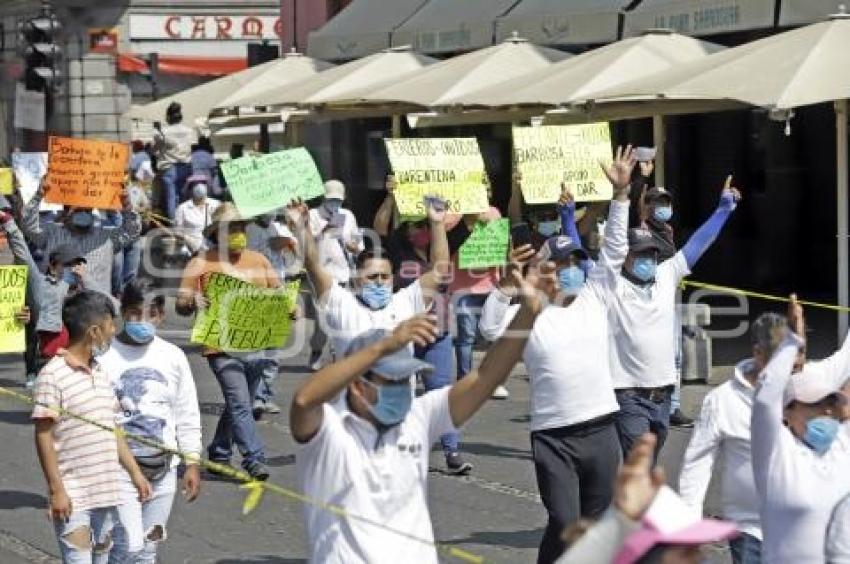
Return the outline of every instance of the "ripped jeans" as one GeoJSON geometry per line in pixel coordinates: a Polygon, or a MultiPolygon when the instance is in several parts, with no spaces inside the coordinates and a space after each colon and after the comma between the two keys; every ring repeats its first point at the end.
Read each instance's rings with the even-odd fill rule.
{"type": "Polygon", "coordinates": [[[73,511],[68,520],[52,520],[59,544],[63,564],[105,564],[109,556],[110,547],[113,543],[110,536],[117,519],[116,507],[106,507],[73,511]]]}
{"type": "Polygon", "coordinates": [[[167,535],[166,527],[176,491],[176,468],[172,468],[161,480],[151,482],[152,492],[151,498],[143,504],[135,497],[135,490],[131,498],[124,492],[125,503],[117,507],[118,521],[113,530],[113,548],[109,556],[108,564],[155,564],[158,544],[166,539],[167,535]]]}

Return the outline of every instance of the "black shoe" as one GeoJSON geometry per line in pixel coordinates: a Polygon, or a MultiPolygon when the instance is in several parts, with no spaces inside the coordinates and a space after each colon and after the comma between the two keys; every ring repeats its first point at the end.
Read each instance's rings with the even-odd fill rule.
{"type": "Polygon", "coordinates": [[[259,461],[255,461],[247,466],[246,470],[251,477],[255,480],[264,481],[268,479],[270,475],[269,471],[267,467],[264,463],[259,461]]]}
{"type": "Polygon", "coordinates": [[[682,413],[681,409],[676,409],[670,416],[670,425],[675,427],[688,428],[692,428],[694,425],[694,420],[686,416],[682,413]]]}
{"type": "Polygon", "coordinates": [[[210,474],[217,477],[230,478],[234,477],[233,473],[239,472],[231,465],[229,460],[215,460],[211,459],[210,462],[214,463],[221,466],[226,468],[221,470],[208,467],[207,466],[206,471],[210,474]]]}
{"type": "Polygon", "coordinates": [[[446,455],[446,464],[448,473],[454,475],[466,475],[470,473],[473,468],[472,464],[463,460],[458,452],[453,452],[446,455]]]}

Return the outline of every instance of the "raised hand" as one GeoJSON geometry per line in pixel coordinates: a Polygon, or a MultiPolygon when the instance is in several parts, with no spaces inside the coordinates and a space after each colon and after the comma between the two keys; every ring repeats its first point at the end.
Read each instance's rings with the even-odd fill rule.
{"type": "Polygon", "coordinates": [[[614,494],[613,504],[620,512],[633,521],[639,521],[650,506],[660,488],[665,482],[665,477],[663,469],[659,467],[653,469],[653,458],[656,441],[655,435],[647,432],[637,440],[617,475],[614,494]]]}
{"type": "Polygon", "coordinates": [[[309,223],[309,211],[305,203],[300,199],[295,199],[287,205],[284,210],[284,215],[288,227],[294,232],[303,230],[307,228],[309,223]]]}
{"type": "Polygon", "coordinates": [[[630,143],[624,148],[618,145],[613,162],[607,166],[600,161],[600,166],[608,179],[612,184],[614,188],[615,196],[619,199],[627,198],[628,196],[632,172],[637,162],[635,155],[635,151],[630,143]]]}
{"type": "Polygon", "coordinates": [[[536,314],[542,310],[543,306],[540,292],[538,291],[536,274],[533,269],[528,269],[527,273],[523,276],[523,270],[520,262],[512,262],[508,264],[506,275],[512,288],[514,288],[517,296],[521,299],[523,304],[536,314]]]}
{"type": "Polygon", "coordinates": [[[426,196],[425,199],[426,214],[429,221],[433,223],[444,223],[447,213],[446,201],[436,196],[426,196]]]}
{"type": "Polygon", "coordinates": [[[397,186],[397,182],[393,174],[387,174],[385,182],[385,188],[389,194],[393,194],[397,186]]]}
{"type": "Polygon", "coordinates": [[[412,342],[419,346],[427,346],[435,341],[438,333],[436,316],[428,314],[420,314],[409,319],[398,325],[392,332],[390,347],[392,351],[398,350],[412,342]]]}
{"type": "Polygon", "coordinates": [[[787,314],[788,324],[789,328],[801,339],[805,339],[805,326],[804,311],[802,306],[799,302],[796,294],[792,293],[789,297],[789,301],[787,314]]]}
{"type": "Polygon", "coordinates": [[[503,290],[517,288],[515,284],[517,281],[515,277],[510,275],[512,270],[516,270],[521,274],[525,266],[532,260],[536,253],[532,245],[526,244],[511,249],[509,254],[508,263],[505,268],[504,276],[500,277],[500,285],[503,290]]]}
{"type": "Polygon", "coordinates": [[[562,183],[561,186],[562,189],[561,194],[557,203],[557,207],[570,207],[575,208],[575,203],[574,196],[571,191],[569,187],[566,183],[562,183]]]}
{"type": "Polygon", "coordinates": [[[654,160],[649,160],[651,161],[639,162],[639,168],[641,176],[645,178],[649,178],[652,174],[654,170],[654,160]]]}
{"type": "Polygon", "coordinates": [[[738,202],[743,198],[740,192],[736,187],[732,187],[733,175],[728,175],[721,193],[720,206],[731,211],[735,209],[738,202]]]}

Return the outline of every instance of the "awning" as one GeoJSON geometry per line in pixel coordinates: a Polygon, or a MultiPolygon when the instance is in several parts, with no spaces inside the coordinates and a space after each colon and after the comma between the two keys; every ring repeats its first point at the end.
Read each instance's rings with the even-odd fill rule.
{"type": "Polygon", "coordinates": [[[392,33],[392,45],[411,45],[415,50],[425,53],[441,53],[463,51],[488,46],[494,44],[494,22],[516,4],[518,0],[490,0],[486,2],[476,2],[452,0],[431,0],[392,33]]]}
{"type": "MultiPolygon", "coordinates": [[[[165,74],[174,74],[204,76],[221,76],[247,69],[247,58],[225,58],[178,56],[167,56],[163,55],[158,58],[158,72],[165,74]]],[[[118,54],[118,68],[120,72],[143,73],[149,73],[150,69],[148,64],[140,55],[126,54],[118,54]]]]}
{"type": "Polygon", "coordinates": [[[390,47],[390,33],[410,17],[428,1],[426,0],[355,0],[320,29],[309,34],[307,52],[309,56],[325,60],[348,60],[368,55],[390,47]]]}
{"type": "Polygon", "coordinates": [[[842,3],[835,0],[782,0],[780,9],[779,26],[793,26],[819,22],[825,20],[831,15],[838,12],[838,4],[842,3]]]}
{"type": "Polygon", "coordinates": [[[624,36],[639,35],[648,29],[657,28],[667,28],[685,35],[700,36],[773,27],[775,12],[775,0],[643,0],[634,10],[626,13],[624,31],[624,36]]]}
{"type": "Polygon", "coordinates": [[[497,20],[497,39],[501,40],[511,35],[515,31],[533,43],[555,45],[608,43],[617,40],[618,22],[618,12],[631,2],[627,0],[574,0],[568,3],[561,0],[524,0],[505,16],[497,20]]]}

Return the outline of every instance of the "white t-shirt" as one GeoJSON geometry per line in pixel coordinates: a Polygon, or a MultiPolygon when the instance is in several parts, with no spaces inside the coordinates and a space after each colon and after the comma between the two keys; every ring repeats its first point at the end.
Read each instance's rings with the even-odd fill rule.
{"type": "Polygon", "coordinates": [[[850,496],[843,499],[836,507],[833,512],[827,535],[827,541],[826,555],[828,564],[850,564],[850,496]]]}
{"type": "MultiPolygon", "coordinates": [[[[328,404],[324,404],[322,426],[314,437],[302,446],[296,457],[299,480],[305,496],[345,509],[349,513],[430,542],[434,539],[427,501],[427,479],[430,448],[442,434],[457,431],[451,420],[447,387],[414,399],[411,410],[402,423],[379,437],[374,426],[346,409],[338,411],[328,404]]],[[[311,555],[309,562],[327,564],[434,563],[438,561],[435,546],[419,542],[357,519],[343,518],[313,505],[305,504],[304,511],[311,555]]]]}
{"type": "Polygon", "coordinates": [[[402,322],[425,311],[425,305],[420,283],[417,281],[394,293],[389,304],[384,309],[374,310],[367,307],[349,291],[335,284],[328,293],[328,297],[325,303],[319,306],[319,315],[326,324],[325,330],[332,341],[335,354],[339,357],[344,354],[351,340],[373,328],[392,330],[402,322]]]}
{"type": "Polygon", "coordinates": [[[662,387],[675,383],[677,376],[675,363],[677,310],[676,299],[679,281],[690,273],[685,257],[681,251],[657,266],[655,282],[645,288],[634,284],[622,276],[618,278],[611,318],[611,344],[610,348],[612,377],[615,388],[649,388],[662,387]]]}
{"type": "MultiPolygon", "coordinates": [[[[343,208],[338,209],[343,218],[343,222],[341,227],[325,229],[328,224],[330,217],[324,207],[321,206],[310,210],[310,225],[312,233],[317,242],[320,262],[336,282],[344,284],[349,282],[351,275],[351,267],[348,257],[348,251],[343,249],[344,245],[356,240],[358,227],[355,217],[351,211],[343,208]]],[[[359,241],[358,252],[363,249],[363,242],[359,241]]]]}
{"type": "Polygon", "coordinates": [[[178,206],[175,211],[174,227],[184,234],[189,241],[189,244],[193,251],[199,250],[203,243],[203,230],[210,224],[212,216],[215,211],[222,203],[214,198],[206,198],[204,204],[198,205],[191,199],[187,200],[178,206]]]}
{"type": "Polygon", "coordinates": [[[744,375],[753,370],[752,358],[741,362],[736,366],[732,377],[706,395],[685,454],[679,480],[679,492],[685,502],[695,509],[702,511],[705,496],[713,474],[715,462],[719,455],[722,481],[721,488],[722,517],[737,523],[741,531],[757,538],[762,539],[758,497],[753,477],[750,428],[754,389],[744,375]]]}
{"type": "MultiPolygon", "coordinates": [[[[609,363],[609,309],[617,279],[628,248],[626,233],[629,204],[613,201],[611,207],[599,263],[590,270],[586,283],[574,301],[566,307],[548,306],[537,317],[524,351],[523,359],[531,379],[531,431],[550,429],[581,423],[618,411],[619,407],[612,386],[609,363]]],[[[519,305],[509,305],[510,299],[499,290],[494,290],[486,300],[479,325],[483,336],[492,342],[502,334],[519,309],[519,305]]]]}
{"type": "Polygon", "coordinates": [[[294,236],[286,226],[274,220],[268,227],[263,227],[253,222],[247,224],[246,229],[248,240],[248,248],[261,253],[268,259],[281,281],[286,280],[296,275],[302,270],[303,262],[296,254],[288,250],[276,251],[270,247],[269,242],[271,238],[281,237],[295,240],[294,236]]]}
{"type": "MultiPolygon", "coordinates": [[[[113,385],[123,413],[117,422],[126,432],[146,437],[182,451],[201,456],[201,422],[195,383],[186,355],[180,348],[156,336],[147,346],[132,346],[114,338],[108,351],[98,359],[113,385]]],[[[130,450],[150,451],[150,447],[129,440],[130,450]]],[[[124,487],[124,494],[137,495],[134,489],[124,487]]],[[[181,460],[175,456],[172,460],[172,466],[176,467],[181,460]]]]}
{"type": "MultiPolygon", "coordinates": [[[[754,478],[759,497],[764,542],[763,547],[763,561],[778,564],[821,563],[825,561],[827,529],[834,509],[840,500],[850,493],[850,427],[845,423],[827,453],[818,455],[793,435],[783,422],[784,394],[797,352],[796,342],[782,345],[763,372],[755,395],[752,417],[752,453],[754,478]]],[[[845,361],[835,362],[835,356],[820,362],[820,366],[847,368],[845,361]]],[[[846,379],[847,371],[843,369],[840,380],[846,379]]],[[[835,382],[835,389],[839,389],[840,383],[835,382]]],[[[848,348],[846,341],[842,351],[848,348]]]]}

